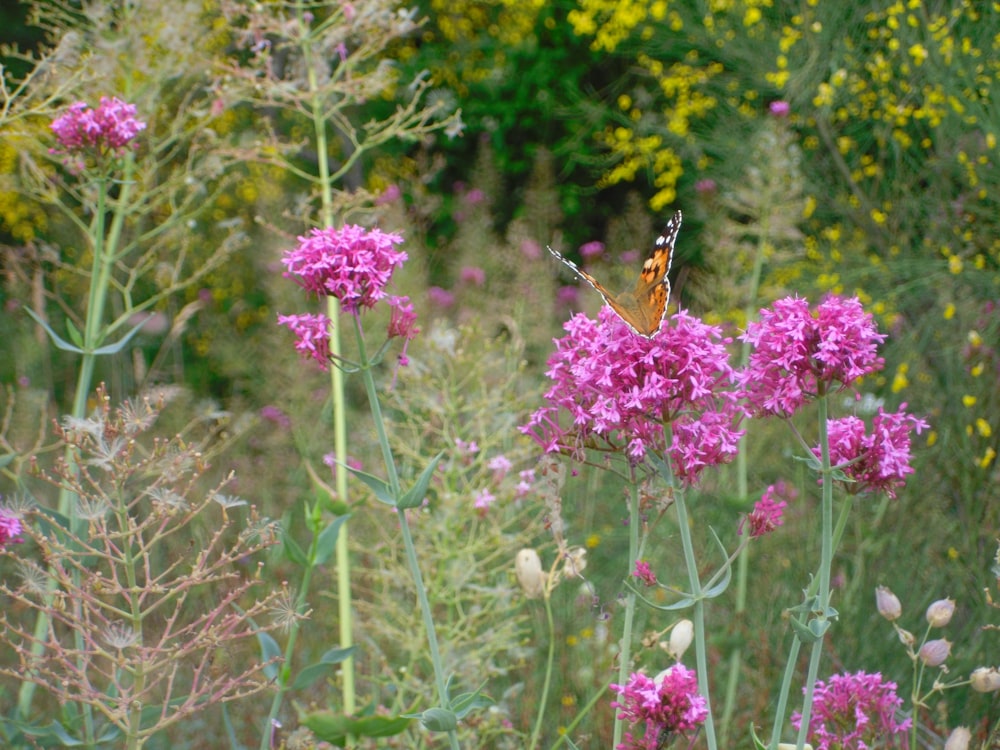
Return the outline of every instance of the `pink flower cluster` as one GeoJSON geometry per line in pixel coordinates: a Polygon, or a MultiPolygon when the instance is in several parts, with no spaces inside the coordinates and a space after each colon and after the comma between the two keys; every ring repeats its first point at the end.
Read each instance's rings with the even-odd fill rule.
{"type": "Polygon", "coordinates": [[[750,538],[758,538],[774,530],[783,524],[783,516],[784,510],[788,503],[784,500],[777,499],[778,491],[774,485],[770,485],[766,490],[751,512],[741,520],[737,532],[742,535],[744,526],[748,526],[750,538]]]}
{"type": "Polygon", "coordinates": [[[22,541],[18,538],[22,531],[22,526],[20,520],[17,516],[3,508],[0,508],[0,547],[13,542],[17,542],[22,541]]]}
{"type": "Polygon", "coordinates": [[[147,125],[143,122],[135,119],[136,107],[115,97],[102,97],[98,109],[92,109],[84,102],[80,101],[71,105],[66,113],[52,122],[51,128],[63,150],[70,153],[92,148],[100,152],[117,151],[125,148],[147,125]]]}
{"type": "Polygon", "coordinates": [[[708,712],[706,699],[698,693],[696,673],[679,663],[665,670],[652,679],[641,673],[633,673],[625,686],[613,684],[609,687],[621,696],[610,705],[619,710],[618,718],[629,722],[633,728],[641,724],[645,725],[644,732],[641,738],[637,738],[629,731],[624,734],[625,741],[617,746],[617,750],[658,750],[674,734],[687,732],[698,727],[706,720],[708,712]]]}
{"type": "Polygon", "coordinates": [[[827,391],[837,383],[842,389],[864,375],[881,369],[884,361],[876,355],[877,346],[886,338],[877,332],[871,314],[865,313],[859,300],[830,296],[818,305],[814,315],[807,300],[793,297],[776,301],[771,309],[760,310],[760,322],[750,323],[741,339],[753,346],[747,367],[738,377],[749,406],[758,414],[790,416],[818,394],[821,386],[827,391]]]}
{"type": "MultiPolygon", "coordinates": [[[[887,748],[896,746],[892,741],[894,735],[901,735],[900,746],[905,747],[905,734],[910,727],[911,719],[897,720],[897,713],[903,703],[896,693],[896,683],[884,680],[880,674],[868,674],[860,671],[855,674],[833,675],[827,684],[820,680],[815,684],[807,738],[817,750],[862,750],[873,747],[887,748]]],[[[801,715],[797,711],[790,720],[797,730],[801,725],[801,715]]]]}
{"type": "Polygon", "coordinates": [[[587,447],[602,447],[626,451],[632,461],[641,462],[650,450],[660,453],[667,449],[676,476],[686,483],[693,483],[705,467],[727,462],[735,456],[740,433],[735,426],[743,414],[732,391],[733,375],[721,331],[682,310],[670,318],[652,340],[637,336],[606,306],[596,322],[579,313],[565,324],[566,336],[556,341],[556,350],[549,359],[547,375],[553,383],[545,395],[546,405],[535,412],[521,430],[535,439],[548,452],[568,451],[580,458],[587,447]],[[665,425],[671,424],[672,442],[667,447],[665,425]],[[571,417],[569,426],[559,423],[563,411],[571,417]]]}
{"type": "MultiPolygon", "coordinates": [[[[832,466],[842,465],[843,474],[851,481],[846,484],[846,490],[852,494],[883,491],[895,498],[895,491],[904,485],[906,476],[913,472],[910,462],[910,434],[912,430],[918,434],[929,427],[924,420],[904,412],[904,403],[896,413],[886,413],[880,408],[877,415],[872,419],[872,434],[867,434],[865,423],[859,418],[852,416],[827,421],[832,466]]],[[[812,449],[815,456],[820,457],[820,446],[812,449]]]]}
{"type": "Polygon", "coordinates": [[[296,277],[302,287],[321,296],[332,296],[338,299],[346,312],[355,313],[362,307],[371,308],[386,295],[385,288],[394,270],[408,258],[406,252],[394,250],[393,245],[402,243],[403,237],[394,233],[385,233],[378,229],[369,230],[357,225],[346,225],[341,228],[313,229],[309,235],[299,237],[297,247],[284,255],[282,262],[287,268],[286,277],[296,277]]]}
{"type": "MultiPolygon", "coordinates": [[[[382,232],[378,229],[367,230],[357,225],[346,225],[342,228],[313,229],[309,235],[299,237],[297,247],[284,255],[282,261],[287,268],[285,277],[294,277],[303,288],[320,296],[333,296],[339,300],[345,312],[356,315],[363,308],[372,308],[378,301],[387,298],[386,287],[394,270],[407,259],[407,254],[392,247],[404,241],[400,235],[382,232]]],[[[296,349],[303,357],[312,357],[326,370],[331,358],[329,334],[331,320],[324,314],[278,315],[278,324],[287,326],[296,336],[296,349]]],[[[413,306],[407,296],[388,296],[387,302],[391,311],[387,332],[389,338],[402,337],[405,341],[399,363],[407,365],[406,344],[419,333],[413,306]]]]}

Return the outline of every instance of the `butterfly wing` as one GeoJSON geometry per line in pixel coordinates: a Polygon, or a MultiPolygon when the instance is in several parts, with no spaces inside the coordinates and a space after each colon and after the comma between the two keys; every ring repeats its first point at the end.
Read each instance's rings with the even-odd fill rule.
{"type": "Polygon", "coordinates": [[[634,290],[613,295],[591,275],[550,247],[549,251],[601,294],[605,302],[634,332],[647,338],[652,338],[657,332],[666,311],[670,293],[670,285],[667,275],[671,266],[674,247],[682,219],[681,211],[677,211],[655,242],[652,254],[645,260],[634,290]]]}

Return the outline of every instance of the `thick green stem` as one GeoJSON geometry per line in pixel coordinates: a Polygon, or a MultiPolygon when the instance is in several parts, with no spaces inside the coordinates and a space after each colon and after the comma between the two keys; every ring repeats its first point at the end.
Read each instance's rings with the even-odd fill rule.
{"type": "MultiPolygon", "coordinates": [[[[405,509],[397,507],[396,512],[402,535],[407,562],[415,587],[431,658],[440,705],[448,709],[448,692],[433,617],[422,576],[405,509]]],[[[361,372],[373,418],[377,439],[382,452],[389,484],[393,497],[400,497],[400,484],[375,385],[374,375],[368,357],[359,318],[356,314],[352,318],[354,322],[361,372]]],[[[452,730],[447,733],[452,750],[458,750],[459,746],[456,732],[452,730]]]]}
{"type": "Polygon", "coordinates": [[[692,617],[694,626],[694,641],[696,656],[696,666],[700,693],[705,698],[708,711],[705,726],[706,739],[710,750],[716,750],[718,746],[716,738],[711,705],[707,656],[707,644],[705,630],[705,618],[704,601],[690,529],[690,524],[683,492],[677,492],[675,499],[675,507],[688,578],[689,592],[694,601],[692,617]]]}
{"type": "MultiPolygon", "coordinates": [[[[618,684],[623,686],[627,683],[631,666],[631,646],[637,597],[630,587],[625,595],[625,616],[619,650],[619,665],[618,684]]],[[[639,510],[639,490],[633,469],[630,475],[629,516],[629,547],[627,577],[632,575],[638,558],[639,550],[639,529],[641,522],[639,510]]],[[[624,722],[615,715],[613,745],[615,748],[621,743],[624,730],[624,722]]]]}

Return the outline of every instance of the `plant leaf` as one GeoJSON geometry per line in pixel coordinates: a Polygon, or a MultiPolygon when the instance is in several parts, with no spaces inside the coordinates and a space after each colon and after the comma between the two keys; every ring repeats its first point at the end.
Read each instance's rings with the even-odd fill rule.
{"type": "Polygon", "coordinates": [[[396,506],[396,500],[388,483],[378,477],[350,467],[346,467],[351,473],[362,481],[372,489],[377,499],[385,504],[392,506],[396,506]]]}
{"type": "Polygon", "coordinates": [[[422,503],[425,496],[434,472],[444,454],[442,452],[435,456],[421,474],[417,481],[400,499],[397,506],[402,509],[406,509],[418,507],[422,503]]]}
{"type": "Polygon", "coordinates": [[[333,649],[324,654],[320,661],[303,668],[296,676],[290,689],[297,690],[302,689],[311,685],[324,674],[332,672],[336,664],[342,662],[354,653],[357,648],[353,646],[342,649],[333,649]],[[337,655],[328,661],[327,657],[336,651],[337,655]]]}
{"type": "Polygon", "coordinates": [[[260,646],[262,662],[273,662],[263,667],[263,674],[270,680],[276,679],[278,675],[278,664],[271,660],[281,657],[281,650],[274,638],[264,631],[257,631],[256,636],[260,646]]]}
{"type": "Polygon", "coordinates": [[[308,566],[308,560],[302,549],[286,529],[282,526],[282,544],[285,555],[290,561],[298,565],[304,566],[308,566]]]}
{"type": "Polygon", "coordinates": [[[327,561],[335,549],[341,528],[348,517],[346,514],[333,519],[319,535],[317,541],[315,557],[315,565],[322,565],[327,561]]]}

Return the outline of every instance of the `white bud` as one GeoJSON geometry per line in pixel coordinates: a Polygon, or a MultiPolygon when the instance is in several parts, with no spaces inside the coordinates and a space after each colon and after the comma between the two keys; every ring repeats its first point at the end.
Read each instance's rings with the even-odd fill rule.
{"type": "Polygon", "coordinates": [[[683,619],[676,623],[671,631],[670,638],[666,648],[668,654],[677,661],[680,661],[683,655],[693,641],[693,622],[687,619],[683,619]]]}
{"type": "Polygon", "coordinates": [[[528,598],[539,598],[544,591],[546,575],[542,568],[540,559],[535,549],[525,548],[518,552],[515,559],[515,572],[519,582],[528,598]]]}
{"type": "Polygon", "coordinates": [[[965,727],[958,727],[950,733],[943,750],[967,750],[970,742],[971,736],[970,730],[965,727]]]}

